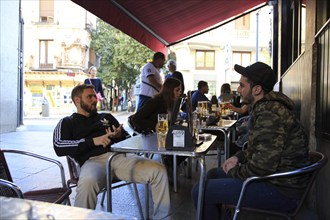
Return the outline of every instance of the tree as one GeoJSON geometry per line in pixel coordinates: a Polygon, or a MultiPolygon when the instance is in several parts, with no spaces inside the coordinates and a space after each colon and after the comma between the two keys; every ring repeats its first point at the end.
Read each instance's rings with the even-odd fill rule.
{"type": "Polygon", "coordinates": [[[130,89],[132,85],[134,85],[140,73],[140,69],[153,55],[153,51],[152,51],[146,47],[120,31],[110,25],[99,19],[97,23],[97,29],[92,34],[92,39],[91,46],[101,58],[99,70],[98,68],[99,75],[105,85],[112,85],[112,80],[114,80],[120,91],[130,89]]]}

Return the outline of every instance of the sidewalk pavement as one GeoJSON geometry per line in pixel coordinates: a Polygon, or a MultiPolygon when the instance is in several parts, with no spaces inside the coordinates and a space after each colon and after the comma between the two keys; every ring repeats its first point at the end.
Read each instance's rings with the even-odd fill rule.
{"type": "MultiPolygon", "coordinates": [[[[25,117],[22,126],[18,127],[16,132],[13,132],[0,134],[0,149],[11,149],[28,151],[55,159],[61,162],[64,165],[66,181],[69,177],[69,174],[67,164],[66,157],[57,157],[53,148],[53,130],[61,118],[66,117],[63,115],[50,115],[49,117],[35,116],[25,117]]],[[[59,169],[56,165],[22,155],[12,154],[5,154],[14,182],[19,186],[20,186],[23,192],[37,189],[61,186],[60,175],[59,169]]],[[[130,132],[130,130],[127,124],[127,117],[133,113],[123,112],[114,112],[113,114],[119,122],[124,124],[124,128],[130,132]]],[[[70,196],[73,203],[75,193],[75,188],[70,196]]],[[[126,204],[132,204],[132,201],[126,202],[126,204]]],[[[128,200],[135,200],[135,198],[133,197],[128,200]]],[[[133,214],[138,216],[138,212],[133,214]]]]}
{"type": "MultiPolygon", "coordinates": [[[[25,150],[55,159],[61,162],[64,166],[66,179],[68,179],[69,175],[66,158],[57,156],[53,148],[53,130],[59,121],[65,115],[50,115],[50,117],[37,116],[24,118],[24,125],[18,127],[16,132],[0,134],[0,149],[7,149],[25,150]]],[[[59,168],[55,165],[49,164],[39,160],[29,158],[25,156],[15,156],[7,153],[6,158],[10,168],[14,182],[21,187],[23,192],[30,190],[54,187],[61,186],[59,168]]],[[[191,201],[190,196],[191,188],[198,180],[198,174],[189,179],[182,177],[178,179],[178,193],[174,193],[171,189],[171,204],[172,210],[171,215],[172,219],[194,219],[195,215],[195,210],[191,201]]],[[[131,186],[125,186],[113,190],[113,213],[138,217],[139,213],[136,200],[131,186]]],[[[124,124],[124,128],[131,134],[133,133],[127,125],[127,117],[134,113],[122,112],[116,112],[112,113],[119,122],[124,124]]],[[[141,202],[144,206],[145,197],[144,196],[144,185],[138,183],[138,188],[141,202]]],[[[103,207],[100,204],[102,194],[99,194],[98,204],[96,208],[98,210],[106,211],[106,200],[103,207]]],[[[153,206],[150,192],[149,205],[149,215],[152,216],[152,208],[153,206]]],[[[71,201],[73,205],[76,191],[74,187],[70,197],[71,201]]],[[[183,175],[183,167],[180,175],[180,169],[178,176],[183,175]]]]}

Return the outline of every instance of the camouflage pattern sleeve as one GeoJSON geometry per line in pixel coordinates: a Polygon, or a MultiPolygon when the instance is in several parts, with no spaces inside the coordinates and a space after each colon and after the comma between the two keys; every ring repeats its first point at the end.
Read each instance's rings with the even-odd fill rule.
{"type": "Polygon", "coordinates": [[[283,124],[281,124],[279,116],[270,111],[263,111],[253,117],[254,119],[252,127],[249,132],[249,146],[245,153],[246,159],[246,164],[245,161],[239,161],[242,163],[228,172],[233,176],[241,179],[245,179],[251,176],[260,175],[265,175],[273,173],[277,170],[277,167],[281,158],[281,154],[283,150],[284,141],[286,138],[285,129],[283,124]]]}

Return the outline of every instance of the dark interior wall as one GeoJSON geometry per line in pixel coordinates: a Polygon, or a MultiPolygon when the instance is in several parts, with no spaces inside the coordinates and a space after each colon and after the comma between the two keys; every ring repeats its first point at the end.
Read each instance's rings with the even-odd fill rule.
{"type": "MultiPolygon", "coordinates": [[[[315,39],[315,35],[317,31],[316,23],[317,13],[317,0],[310,0],[306,2],[306,37],[305,52],[301,55],[285,70],[285,63],[287,63],[288,57],[286,57],[287,51],[283,51],[286,47],[281,44],[287,45],[284,36],[287,36],[287,33],[283,33],[289,27],[283,27],[282,25],[288,24],[288,21],[281,21],[285,16],[284,14],[287,9],[287,4],[283,11],[280,7],[278,12],[283,14],[279,17],[279,35],[281,39],[279,42],[279,61],[282,65],[279,66],[283,74],[281,75],[280,90],[294,100],[297,105],[295,109],[296,113],[300,116],[301,121],[309,134],[310,142],[310,150],[320,151],[330,158],[330,145],[329,141],[325,141],[320,139],[315,136],[315,118],[317,118],[316,111],[316,104],[320,101],[316,99],[317,83],[317,49],[315,39]]],[[[317,179],[314,190],[311,193],[308,202],[309,208],[316,211],[320,220],[330,219],[330,211],[329,207],[330,201],[330,192],[329,188],[330,182],[330,163],[329,161],[321,171],[317,179]]],[[[285,0],[279,0],[279,8],[282,3],[287,1],[285,0]]],[[[281,73],[279,70],[279,76],[281,73]]]]}
{"type": "Polygon", "coordinates": [[[316,199],[315,203],[318,216],[320,220],[329,220],[330,218],[330,211],[329,207],[330,201],[330,192],[329,188],[330,180],[330,161],[329,163],[330,155],[330,142],[326,142],[322,140],[318,139],[317,140],[317,148],[316,150],[321,152],[328,157],[328,162],[325,166],[320,172],[317,179],[315,186],[316,195],[316,199]]]}

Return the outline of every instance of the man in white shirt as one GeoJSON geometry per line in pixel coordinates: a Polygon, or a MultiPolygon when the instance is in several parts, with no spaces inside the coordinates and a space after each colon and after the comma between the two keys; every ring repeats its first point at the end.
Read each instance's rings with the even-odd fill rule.
{"type": "Polygon", "coordinates": [[[141,108],[146,101],[150,99],[156,94],[159,92],[162,86],[163,82],[160,72],[160,70],[163,66],[165,62],[165,56],[164,54],[160,52],[156,52],[153,56],[153,58],[152,62],[147,63],[142,69],[141,74],[141,85],[140,90],[139,101],[137,109],[141,108]]]}

